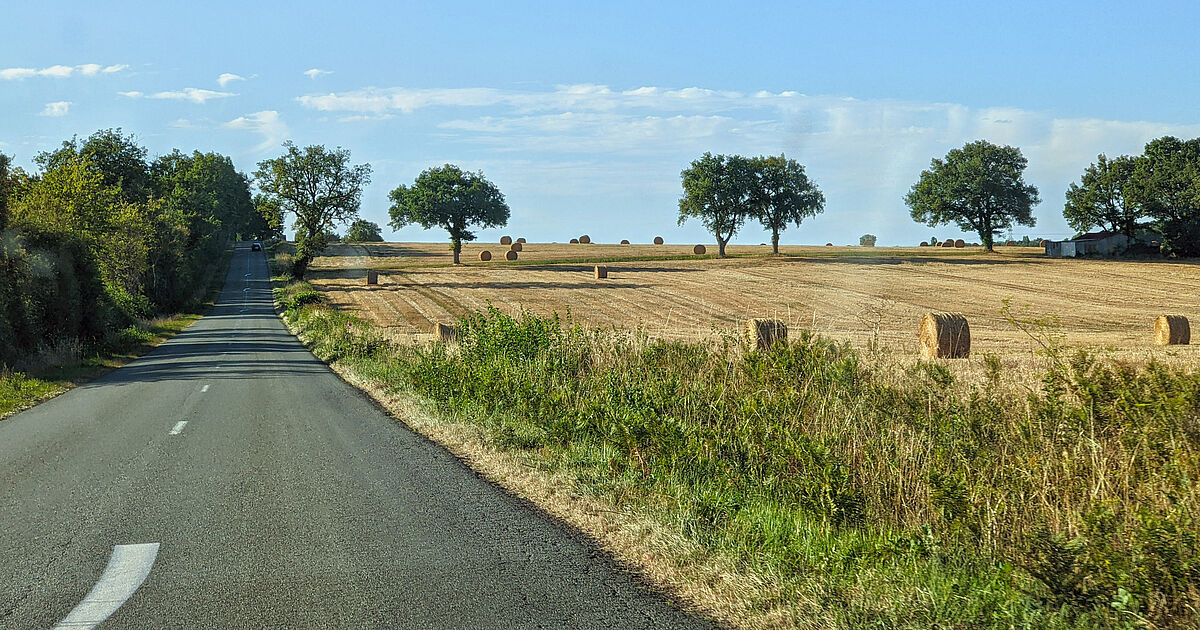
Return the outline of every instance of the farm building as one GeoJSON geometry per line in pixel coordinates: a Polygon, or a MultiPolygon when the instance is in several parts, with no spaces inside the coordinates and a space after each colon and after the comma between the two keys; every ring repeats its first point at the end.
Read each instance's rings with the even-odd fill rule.
{"type": "Polygon", "coordinates": [[[1130,248],[1130,240],[1126,235],[1101,231],[1079,236],[1075,238],[1062,241],[1045,241],[1045,248],[1046,255],[1052,257],[1114,256],[1125,253],[1130,248]]]}

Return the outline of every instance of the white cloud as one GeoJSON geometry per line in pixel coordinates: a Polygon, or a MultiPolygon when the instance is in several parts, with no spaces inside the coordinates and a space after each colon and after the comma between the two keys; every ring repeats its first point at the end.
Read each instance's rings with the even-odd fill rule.
{"type": "Polygon", "coordinates": [[[46,104],[43,110],[39,115],[49,117],[61,117],[67,115],[69,108],[72,103],[67,101],[59,101],[57,102],[51,102],[46,104]]]}
{"type": "Polygon", "coordinates": [[[69,78],[77,73],[83,76],[94,76],[102,73],[109,74],[121,71],[129,67],[125,64],[115,65],[104,67],[99,64],[91,63],[74,66],[55,65],[40,69],[23,67],[6,68],[0,69],[0,80],[22,80],[35,77],[62,78],[69,78]]]}
{"type": "Polygon", "coordinates": [[[245,77],[236,74],[228,73],[222,73],[217,79],[217,83],[223,88],[227,86],[230,82],[239,81],[246,81],[245,77]]]}
{"type": "Polygon", "coordinates": [[[263,151],[277,146],[289,137],[290,131],[276,110],[266,110],[239,117],[222,125],[224,128],[250,131],[262,135],[263,141],[253,149],[256,151],[263,151]]]}
{"type": "Polygon", "coordinates": [[[303,74],[314,80],[323,75],[326,75],[334,73],[332,71],[324,70],[316,68],[312,68],[305,71],[303,74]]]}
{"type": "Polygon", "coordinates": [[[184,100],[199,104],[203,104],[210,100],[237,96],[233,93],[188,87],[181,90],[165,91],[149,94],[137,91],[119,92],[120,95],[132,98],[142,98],[162,100],[184,100]]]}

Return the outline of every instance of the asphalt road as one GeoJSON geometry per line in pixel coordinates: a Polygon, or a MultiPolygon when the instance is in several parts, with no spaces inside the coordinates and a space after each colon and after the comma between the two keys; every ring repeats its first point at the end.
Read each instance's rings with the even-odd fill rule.
{"type": "Polygon", "coordinates": [[[265,257],[242,244],[236,249],[220,301],[208,316],[140,360],[0,423],[0,628],[94,627],[99,621],[104,628],[398,627],[402,628],[708,628],[639,585],[580,537],[477,477],[450,454],[395,422],[355,389],[342,382],[289,335],[272,311],[265,257]]]}

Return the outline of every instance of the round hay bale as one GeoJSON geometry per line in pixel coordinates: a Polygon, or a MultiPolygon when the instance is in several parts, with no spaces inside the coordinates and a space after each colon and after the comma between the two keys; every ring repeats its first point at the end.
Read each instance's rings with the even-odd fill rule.
{"type": "Polygon", "coordinates": [[[653,242],[656,245],[662,245],[664,244],[664,240],[661,236],[658,236],[654,237],[653,242]]]}
{"type": "Polygon", "coordinates": [[[930,246],[928,242],[923,241],[918,245],[921,247],[926,247],[930,246]]]}
{"type": "Polygon", "coordinates": [[[630,241],[626,239],[622,239],[620,242],[621,245],[630,245],[630,241]]]}
{"type": "Polygon", "coordinates": [[[1013,240],[1008,240],[1005,242],[1005,246],[1016,246],[1017,242],[1013,240]]]}
{"type": "Polygon", "coordinates": [[[596,265],[594,268],[595,279],[606,279],[608,276],[608,269],[606,265],[596,265]]]}
{"type": "Polygon", "coordinates": [[[746,331],[747,339],[751,350],[758,351],[766,350],[776,343],[787,341],[787,326],[783,321],[776,319],[752,318],[747,321],[746,331]]]}
{"type": "Polygon", "coordinates": [[[1179,315],[1160,315],[1155,322],[1154,340],[1156,345],[1190,345],[1190,325],[1187,317],[1179,315]]]}
{"type": "Polygon", "coordinates": [[[516,251],[508,250],[505,255],[506,260],[511,261],[515,261],[518,259],[518,255],[516,251]]]}
{"type": "Polygon", "coordinates": [[[480,252],[479,256],[479,260],[485,262],[492,260],[492,256],[491,251],[485,250],[480,252]]]}
{"type": "Polygon", "coordinates": [[[963,248],[967,245],[963,239],[956,239],[953,244],[955,248],[963,248]]]}
{"type": "Polygon", "coordinates": [[[523,251],[523,245],[520,241],[510,244],[510,251],[519,252],[523,251]]]}
{"type": "Polygon", "coordinates": [[[585,234],[578,238],[578,242],[581,244],[590,244],[591,242],[590,236],[589,236],[585,234]]]}
{"type": "Polygon", "coordinates": [[[827,247],[833,247],[833,244],[828,242],[824,245],[827,247]]]}
{"type": "Polygon", "coordinates": [[[944,241],[939,245],[945,248],[953,248],[955,245],[954,241],[948,240],[944,241]]]}
{"type": "Polygon", "coordinates": [[[930,312],[922,318],[919,330],[919,340],[922,357],[927,360],[938,358],[968,358],[970,353],[970,331],[968,323],[964,315],[956,313],[936,313],[930,312]]]}
{"type": "Polygon", "coordinates": [[[525,237],[521,237],[515,240],[518,243],[525,244],[527,241],[525,237]]]}
{"type": "Polygon", "coordinates": [[[579,239],[575,238],[573,238],[569,240],[570,244],[579,244],[579,239]]]}
{"type": "Polygon", "coordinates": [[[434,322],[432,331],[434,336],[437,341],[445,343],[455,342],[459,340],[461,334],[459,329],[455,326],[434,322]]]}
{"type": "Polygon", "coordinates": [[[502,245],[510,245],[513,241],[512,237],[507,235],[501,237],[499,243],[502,245]]]}
{"type": "Polygon", "coordinates": [[[366,277],[366,284],[371,285],[378,285],[378,272],[374,270],[368,270],[366,277]]]}
{"type": "Polygon", "coordinates": [[[694,254],[698,255],[702,255],[706,253],[706,249],[705,245],[699,244],[694,246],[693,250],[694,254]]]}

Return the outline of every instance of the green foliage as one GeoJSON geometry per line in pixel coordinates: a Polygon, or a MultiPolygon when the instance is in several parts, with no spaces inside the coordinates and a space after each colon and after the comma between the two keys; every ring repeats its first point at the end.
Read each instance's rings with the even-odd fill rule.
{"type": "Polygon", "coordinates": [[[1122,233],[1133,239],[1145,215],[1142,206],[1137,200],[1136,184],[1133,180],[1137,165],[1137,159],[1129,156],[1120,156],[1111,160],[1101,153],[1096,162],[1086,169],[1079,184],[1071,183],[1067,191],[1063,215],[1070,226],[1078,232],[1085,233],[1097,228],[1116,233],[1122,233]]]}
{"type": "Polygon", "coordinates": [[[348,242],[383,242],[380,226],[372,222],[360,219],[353,222],[348,229],[344,240],[348,242]]]}
{"type": "Polygon", "coordinates": [[[998,146],[980,139],[950,151],[944,160],[933,158],[930,169],[924,170],[905,198],[913,220],[933,226],[955,224],[964,231],[973,231],[979,234],[982,244],[991,252],[996,236],[1011,228],[1016,223],[1033,227],[1037,221],[1032,215],[1032,207],[1040,202],[1037,188],[1024,182],[1022,175],[1027,163],[1019,149],[1008,146],[998,146]]]}
{"type": "Polygon", "coordinates": [[[1200,138],[1184,141],[1167,136],[1149,142],[1138,162],[1134,177],[1135,197],[1147,216],[1152,217],[1152,226],[1162,235],[1163,253],[1188,257],[1200,256],[1200,138]]]}
{"type": "Polygon", "coordinates": [[[877,236],[870,234],[865,234],[859,237],[859,245],[865,247],[875,247],[877,240],[877,236]]]}
{"type": "Polygon", "coordinates": [[[804,219],[820,214],[824,209],[825,198],[816,185],[809,180],[802,165],[781,155],[776,156],[752,158],[750,167],[755,180],[753,196],[754,200],[754,215],[771,234],[772,252],[778,255],[779,233],[793,223],[797,228],[804,219]]]}
{"type": "Polygon", "coordinates": [[[494,228],[506,225],[510,215],[510,210],[498,188],[481,173],[464,172],[457,166],[447,164],[422,171],[411,187],[400,185],[389,194],[392,204],[389,210],[391,226],[396,230],[410,224],[419,224],[425,229],[439,227],[449,232],[454,263],[459,264],[462,243],[476,239],[473,228],[494,228]]]}
{"type": "Polygon", "coordinates": [[[752,211],[757,184],[751,159],[736,155],[715,155],[706,152],[701,158],[693,161],[689,167],[681,172],[683,196],[679,201],[678,225],[682,225],[690,218],[698,219],[717,240],[719,256],[724,257],[726,245],[738,231],[752,211]]]}
{"type": "Polygon", "coordinates": [[[300,149],[290,141],[284,143],[284,156],[260,162],[253,177],[266,199],[277,205],[281,212],[295,216],[294,226],[298,235],[298,246],[292,274],[295,279],[302,279],[311,260],[323,251],[327,244],[326,234],[338,225],[355,219],[360,208],[362,188],[370,182],[371,168],[369,164],[350,165],[350,151],[340,148],[329,150],[319,144],[300,149]]]}
{"type": "Polygon", "coordinates": [[[4,417],[10,413],[30,406],[63,390],[63,386],[31,377],[20,372],[12,372],[5,370],[0,370],[0,417],[4,417]]]}

